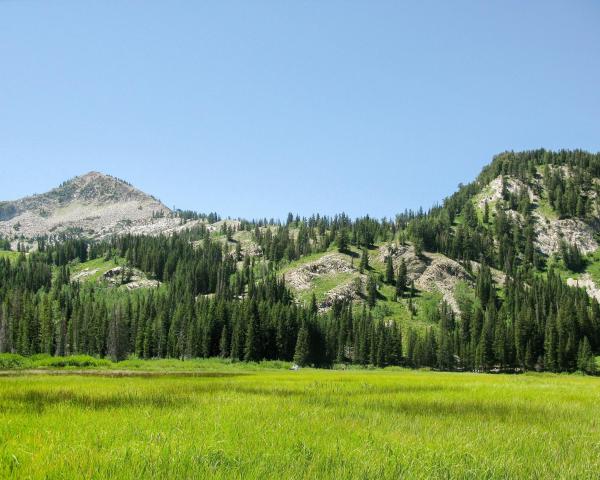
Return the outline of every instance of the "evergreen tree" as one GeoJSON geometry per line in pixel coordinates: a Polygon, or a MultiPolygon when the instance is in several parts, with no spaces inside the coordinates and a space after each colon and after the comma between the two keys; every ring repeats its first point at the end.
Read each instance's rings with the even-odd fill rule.
{"type": "Polygon", "coordinates": [[[221,332],[219,343],[219,350],[221,358],[226,358],[230,356],[229,341],[229,334],[227,324],[225,324],[221,332]]]}
{"type": "Polygon", "coordinates": [[[386,283],[387,283],[391,285],[394,285],[394,270],[392,258],[391,256],[387,256],[386,259],[386,275],[385,273],[386,283]]]}
{"type": "Polygon", "coordinates": [[[398,270],[398,274],[396,278],[396,295],[397,299],[399,298],[403,298],[403,296],[407,286],[407,269],[406,264],[404,258],[401,258],[400,264],[398,270]]]}
{"type": "Polygon", "coordinates": [[[367,281],[367,302],[370,307],[374,306],[376,302],[378,294],[377,286],[377,282],[374,275],[369,275],[367,281]]]}
{"type": "Polygon", "coordinates": [[[596,361],[591,349],[589,341],[587,337],[584,337],[580,342],[578,352],[577,368],[581,371],[590,374],[596,374],[596,361]]]}
{"type": "Polygon", "coordinates": [[[261,348],[262,344],[261,339],[260,321],[258,311],[258,305],[253,301],[250,307],[250,313],[247,325],[246,341],[245,348],[244,359],[247,361],[258,361],[262,359],[261,348]]]}
{"type": "Polygon", "coordinates": [[[298,332],[293,362],[300,366],[307,366],[309,359],[309,332],[306,324],[303,324],[298,332]]]}
{"type": "Polygon", "coordinates": [[[364,273],[364,271],[369,269],[369,263],[368,252],[367,248],[363,248],[362,251],[361,255],[361,259],[359,269],[360,273],[364,273]]]}
{"type": "Polygon", "coordinates": [[[342,253],[344,253],[348,251],[349,240],[347,231],[345,228],[341,228],[338,232],[337,239],[338,251],[342,253]]]}

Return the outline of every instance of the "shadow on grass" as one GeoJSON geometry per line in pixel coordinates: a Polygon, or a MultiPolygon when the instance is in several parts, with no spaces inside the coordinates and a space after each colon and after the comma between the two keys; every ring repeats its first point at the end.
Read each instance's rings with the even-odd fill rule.
{"type": "Polygon", "coordinates": [[[81,409],[98,410],[147,407],[160,409],[185,407],[196,402],[206,396],[227,396],[275,398],[279,401],[292,398],[301,403],[331,407],[339,405],[335,398],[345,401],[351,398],[357,399],[360,405],[360,397],[368,398],[372,395],[417,394],[446,391],[450,389],[427,385],[417,386],[391,386],[368,388],[363,387],[350,390],[324,385],[321,391],[318,386],[310,389],[296,388],[266,387],[254,385],[233,384],[229,382],[208,383],[204,382],[199,384],[176,385],[166,389],[133,391],[124,390],[108,393],[88,393],[75,390],[55,389],[30,389],[13,392],[7,392],[0,396],[0,412],[15,411],[22,411],[34,413],[43,413],[49,408],[56,406],[76,407],[81,409]]]}
{"type": "Polygon", "coordinates": [[[208,378],[235,377],[251,375],[255,372],[204,372],[182,371],[146,371],[124,370],[73,370],[51,369],[36,369],[32,370],[8,370],[0,371],[0,377],[28,376],[35,375],[66,376],[85,376],[115,378],[138,378],[177,377],[204,377],[208,378]]]}
{"type": "Polygon", "coordinates": [[[365,402],[365,406],[394,415],[401,415],[435,417],[483,417],[491,419],[500,419],[513,420],[517,417],[529,419],[539,415],[545,417],[547,413],[544,409],[523,405],[518,406],[501,404],[492,401],[477,401],[465,399],[455,401],[410,399],[405,398],[392,401],[365,402]]]}
{"type": "Polygon", "coordinates": [[[358,258],[360,257],[359,253],[348,249],[342,249],[344,250],[340,250],[339,253],[347,255],[353,258],[358,258]]]}
{"type": "Polygon", "coordinates": [[[466,387],[458,386],[414,385],[384,385],[380,386],[362,385],[349,389],[337,384],[311,385],[297,385],[293,388],[238,384],[226,381],[175,385],[159,389],[129,391],[125,389],[109,393],[88,393],[75,390],[55,389],[28,389],[23,391],[9,392],[0,395],[0,412],[21,412],[42,414],[48,409],[60,406],[96,411],[130,408],[177,409],[191,406],[208,397],[215,397],[214,401],[225,402],[229,399],[247,400],[248,408],[259,408],[256,400],[262,399],[274,403],[293,401],[301,408],[325,408],[338,417],[362,415],[369,416],[371,412],[383,412],[389,415],[434,417],[443,418],[459,417],[464,418],[484,418],[495,421],[535,421],[545,418],[548,413],[546,409],[524,404],[504,404],[493,399],[485,400],[470,399],[466,387]],[[464,396],[452,399],[444,398],[443,393],[464,392],[464,396]],[[434,398],[426,397],[434,394],[434,398]]]}

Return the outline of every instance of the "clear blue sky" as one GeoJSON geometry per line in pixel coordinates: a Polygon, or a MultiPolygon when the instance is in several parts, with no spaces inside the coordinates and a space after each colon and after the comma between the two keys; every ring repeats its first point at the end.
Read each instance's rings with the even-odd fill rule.
{"type": "Polygon", "coordinates": [[[35,192],[40,193],[77,174],[97,170],[126,179],[172,206],[244,217],[284,217],[287,212],[391,215],[406,208],[428,207],[454,191],[458,183],[471,181],[494,154],[504,150],[578,148],[600,151],[600,3],[592,1],[423,2],[326,0],[300,1],[232,1],[0,0],[0,199],[13,199],[35,192]]]}

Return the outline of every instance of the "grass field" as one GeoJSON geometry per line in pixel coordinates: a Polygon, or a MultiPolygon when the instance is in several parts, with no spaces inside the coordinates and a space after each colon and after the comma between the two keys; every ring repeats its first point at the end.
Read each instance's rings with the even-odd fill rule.
{"type": "Polygon", "coordinates": [[[398,370],[369,371],[257,370],[221,365],[220,369],[195,376],[173,373],[162,376],[109,377],[91,375],[116,373],[96,371],[86,375],[21,375],[0,377],[0,478],[291,478],[295,479],[346,478],[598,478],[600,474],[600,380],[576,375],[540,375],[501,376],[398,370]]]}

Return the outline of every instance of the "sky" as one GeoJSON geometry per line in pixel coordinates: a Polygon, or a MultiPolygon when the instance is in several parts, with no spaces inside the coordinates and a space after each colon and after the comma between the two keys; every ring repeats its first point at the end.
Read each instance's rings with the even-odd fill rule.
{"type": "Polygon", "coordinates": [[[322,0],[304,1],[0,0],[0,199],[7,200],[46,191],[69,178],[93,170],[123,178],[172,207],[246,218],[285,218],[286,212],[389,216],[408,208],[429,207],[455,191],[458,184],[470,182],[495,154],[508,150],[578,148],[600,152],[600,3],[595,1],[385,1],[322,0]]]}

